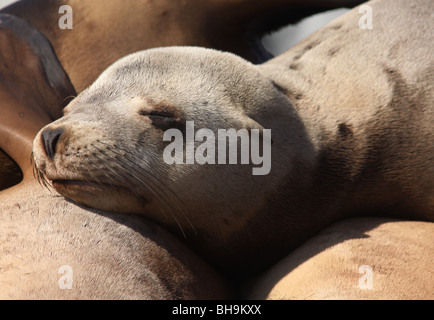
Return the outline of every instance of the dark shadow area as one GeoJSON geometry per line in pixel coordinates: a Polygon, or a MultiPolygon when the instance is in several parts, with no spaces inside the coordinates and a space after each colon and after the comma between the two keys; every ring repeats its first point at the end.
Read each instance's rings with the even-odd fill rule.
{"type": "Polygon", "coordinates": [[[22,181],[23,177],[22,171],[16,163],[0,148],[0,191],[16,185],[22,181]]]}

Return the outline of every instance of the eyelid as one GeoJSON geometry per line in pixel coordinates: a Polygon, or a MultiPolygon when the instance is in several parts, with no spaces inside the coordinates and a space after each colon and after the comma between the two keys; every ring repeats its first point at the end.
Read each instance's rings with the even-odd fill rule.
{"type": "Polygon", "coordinates": [[[175,115],[169,112],[165,111],[158,111],[154,110],[147,114],[149,116],[155,116],[164,117],[175,118],[175,115]]]}
{"type": "Polygon", "coordinates": [[[153,127],[160,130],[164,131],[170,129],[177,129],[183,131],[185,131],[186,122],[178,110],[169,107],[163,106],[159,106],[151,109],[143,109],[138,112],[140,115],[146,117],[151,120],[153,127]]]}
{"type": "Polygon", "coordinates": [[[139,111],[139,114],[143,116],[147,116],[152,117],[152,116],[159,117],[172,118],[176,118],[180,117],[178,110],[172,108],[165,105],[160,105],[153,108],[145,108],[139,111]]]}

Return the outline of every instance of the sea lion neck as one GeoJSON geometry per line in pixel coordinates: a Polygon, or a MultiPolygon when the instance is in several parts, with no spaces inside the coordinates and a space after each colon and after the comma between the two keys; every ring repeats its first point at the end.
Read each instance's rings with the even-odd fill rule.
{"type": "MultiPolygon", "coordinates": [[[[421,219],[432,219],[432,202],[429,195],[431,188],[416,188],[420,183],[428,184],[429,175],[422,173],[420,164],[414,165],[411,159],[427,152],[417,141],[424,134],[430,141],[429,124],[431,117],[430,98],[421,87],[432,88],[432,62],[429,53],[432,34],[425,31],[424,19],[416,19],[399,24],[399,10],[382,19],[388,5],[387,1],[374,12],[377,22],[374,31],[361,28],[358,23],[360,16],[358,10],[353,10],[335,20],[288,51],[258,67],[261,72],[287,97],[307,132],[316,153],[317,163],[313,177],[323,196],[332,188],[333,198],[339,199],[339,211],[348,215],[375,214],[398,218],[407,217],[409,212],[421,219]],[[418,36],[408,36],[409,25],[418,36]],[[409,183],[419,176],[417,184],[409,183]],[[417,66],[408,62],[418,60],[417,66]],[[384,50],[378,51],[379,46],[385,46],[384,50]],[[422,48],[417,52],[413,52],[415,47],[422,48]]],[[[415,7],[410,7],[408,17],[414,17],[424,14],[415,7]]]]}

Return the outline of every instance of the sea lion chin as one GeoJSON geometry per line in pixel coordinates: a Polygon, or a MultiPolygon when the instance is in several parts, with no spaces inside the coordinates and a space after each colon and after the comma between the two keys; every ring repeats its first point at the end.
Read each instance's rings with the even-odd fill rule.
{"type": "Polygon", "coordinates": [[[143,198],[139,198],[129,189],[125,187],[107,184],[102,184],[94,182],[66,180],[54,180],[52,183],[53,188],[58,192],[68,198],[73,199],[78,203],[89,207],[98,208],[101,210],[113,211],[121,213],[132,213],[143,212],[146,205],[146,200],[143,198]]]}

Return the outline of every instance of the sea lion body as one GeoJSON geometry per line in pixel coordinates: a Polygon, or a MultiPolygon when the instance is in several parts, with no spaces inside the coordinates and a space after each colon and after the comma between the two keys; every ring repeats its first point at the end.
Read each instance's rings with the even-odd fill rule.
{"type": "Polygon", "coordinates": [[[244,275],[262,270],[335,221],[357,215],[393,217],[433,221],[434,208],[433,161],[433,107],[434,100],[431,22],[432,2],[423,0],[413,2],[382,0],[366,3],[373,8],[374,31],[359,28],[360,13],[357,8],[341,17],[284,54],[257,67],[232,54],[201,48],[172,48],[154,49],[134,54],[118,61],[105,71],[93,85],[79,95],[65,110],[65,116],[41,130],[34,141],[34,160],[41,177],[50,180],[60,193],[80,203],[96,208],[143,214],[179,233],[209,261],[229,274],[244,275]],[[164,132],[170,128],[185,130],[186,121],[194,121],[196,128],[206,128],[214,132],[223,129],[272,130],[271,171],[268,175],[252,176],[252,165],[184,164],[168,164],[163,161],[164,150],[168,143],[163,140],[164,132]]]}
{"type": "Polygon", "coordinates": [[[188,299],[227,299],[233,297],[225,280],[173,235],[157,225],[137,216],[127,216],[82,208],[40,187],[38,183],[27,182],[0,193],[0,249],[2,253],[0,257],[0,299],[69,300],[82,299],[130,299],[163,300],[188,299]]]}
{"type": "Polygon", "coordinates": [[[299,247],[265,273],[253,281],[246,291],[247,299],[294,300],[322,300],[326,299],[349,300],[371,299],[380,300],[432,300],[434,296],[433,288],[434,280],[432,273],[432,259],[434,255],[434,224],[430,222],[412,221],[403,221],[380,218],[354,218],[339,222],[329,227],[299,247]]]}
{"type": "Polygon", "coordinates": [[[32,141],[36,133],[40,128],[61,116],[61,109],[68,103],[68,97],[77,95],[68,77],[57,58],[50,43],[46,37],[24,20],[8,14],[0,13],[0,58],[2,62],[0,66],[0,107],[2,114],[0,121],[0,191],[18,183],[23,177],[33,179],[32,174],[31,156],[32,141]]]}

